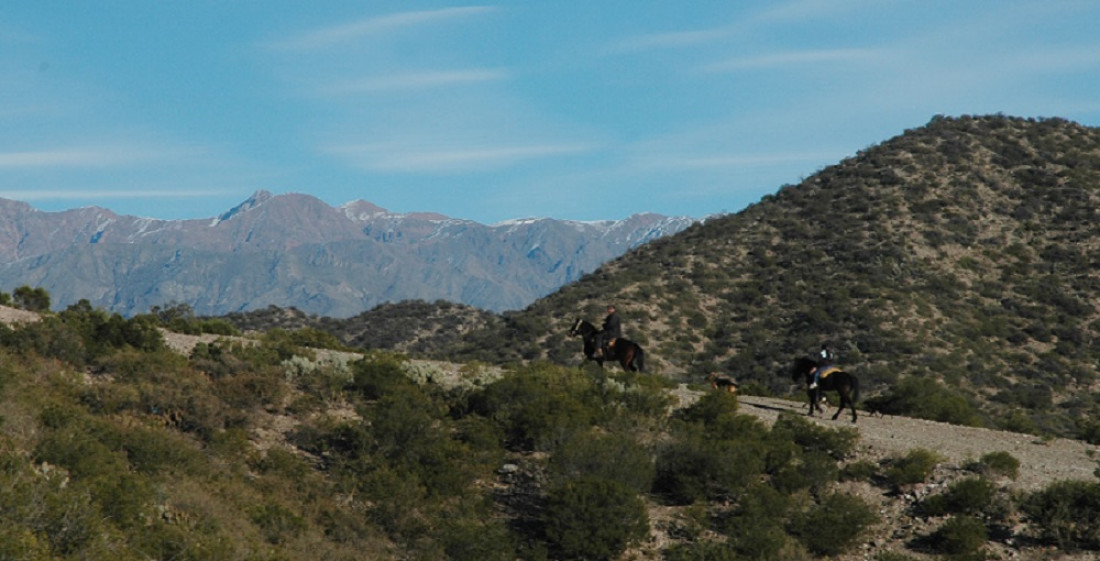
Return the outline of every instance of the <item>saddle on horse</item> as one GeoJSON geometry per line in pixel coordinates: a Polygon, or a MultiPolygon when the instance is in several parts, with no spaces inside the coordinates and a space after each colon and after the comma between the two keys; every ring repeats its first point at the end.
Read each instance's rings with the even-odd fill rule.
{"type": "Polygon", "coordinates": [[[829,366],[823,367],[818,376],[819,380],[823,380],[830,375],[841,370],[838,366],[829,366]]]}

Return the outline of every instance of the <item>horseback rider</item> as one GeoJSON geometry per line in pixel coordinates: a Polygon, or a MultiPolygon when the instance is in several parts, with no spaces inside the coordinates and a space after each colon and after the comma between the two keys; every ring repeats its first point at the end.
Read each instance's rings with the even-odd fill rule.
{"type": "Polygon", "coordinates": [[[621,321],[614,306],[609,304],[606,309],[608,313],[603,322],[601,331],[597,332],[595,340],[596,349],[593,356],[598,358],[606,355],[609,348],[615,340],[622,337],[621,325],[621,321]]]}
{"type": "Polygon", "coordinates": [[[827,343],[823,343],[818,354],[818,365],[810,369],[814,376],[813,380],[809,387],[812,390],[817,388],[820,380],[821,373],[833,367],[835,362],[835,355],[827,343]]]}

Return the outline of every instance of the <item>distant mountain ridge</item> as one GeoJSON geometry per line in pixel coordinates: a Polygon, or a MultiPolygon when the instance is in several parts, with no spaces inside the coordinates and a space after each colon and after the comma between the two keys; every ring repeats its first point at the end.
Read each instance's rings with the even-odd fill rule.
{"type": "Polygon", "coordinates": [[[104,208],[90,207],[59,212],[41,212],[23,202],[0,199],[0,287],[9,290],[25,284],[49,290],[56,309],[86,298],[96,307],[128,315],[171,304],[188,304],[198,314],[215,315],[280,306],[331,317],[347,317],[387,302],[407,300],[446,300],[492,311],[519,309],[642,243],[681,231],[695,222],[694,218],[641,214],[621,220],[582,222],[545,218],[514,220],[491,226],[434,213],[398,214],[360,199],[335,208],[310,195],[259,192],[223,214],[209,219],[161,220],[119,215],[104,208]]]}

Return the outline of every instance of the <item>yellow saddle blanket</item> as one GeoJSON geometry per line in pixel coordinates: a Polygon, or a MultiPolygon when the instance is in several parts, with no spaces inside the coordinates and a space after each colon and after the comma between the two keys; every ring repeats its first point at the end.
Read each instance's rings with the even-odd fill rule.
{"type": "Polygon", "coordinates": [[[820,379],[824,379],[833,373],[837,372],[841,370],[839,367],[833,366],[828,366],[821,371],[818,377],[820,379]]]}

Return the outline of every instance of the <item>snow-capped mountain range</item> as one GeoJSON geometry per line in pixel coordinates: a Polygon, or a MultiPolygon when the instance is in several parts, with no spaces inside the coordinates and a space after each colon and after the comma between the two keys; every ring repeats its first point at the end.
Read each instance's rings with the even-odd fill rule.
{"type": "Polygon", "coordinates": [[[215,315],[275,306],[290,307],[321,316],[349,317],[382,303],[406,300],[449,300],[493,311],[519,309],[640,244],[681,231],[696,221],[692,218],[641,214],[618,220],[583,222],[541,218],[521,219],[490,225],[428,213],[393,213],[361,199],[335,208],[312,196],[300,194],[273,195],[262,190],[218,217],[192,220],[161,220],[118,215],[104,208],[90,207],[60,212],[42,212],[23,202],[0,199],[0,290],[9,291],[24,285],[47,289],[57,310],[86,298],[93,306],[127,315],[145,312],[154,306],[189,304],[198,315],[215,315]]]}

